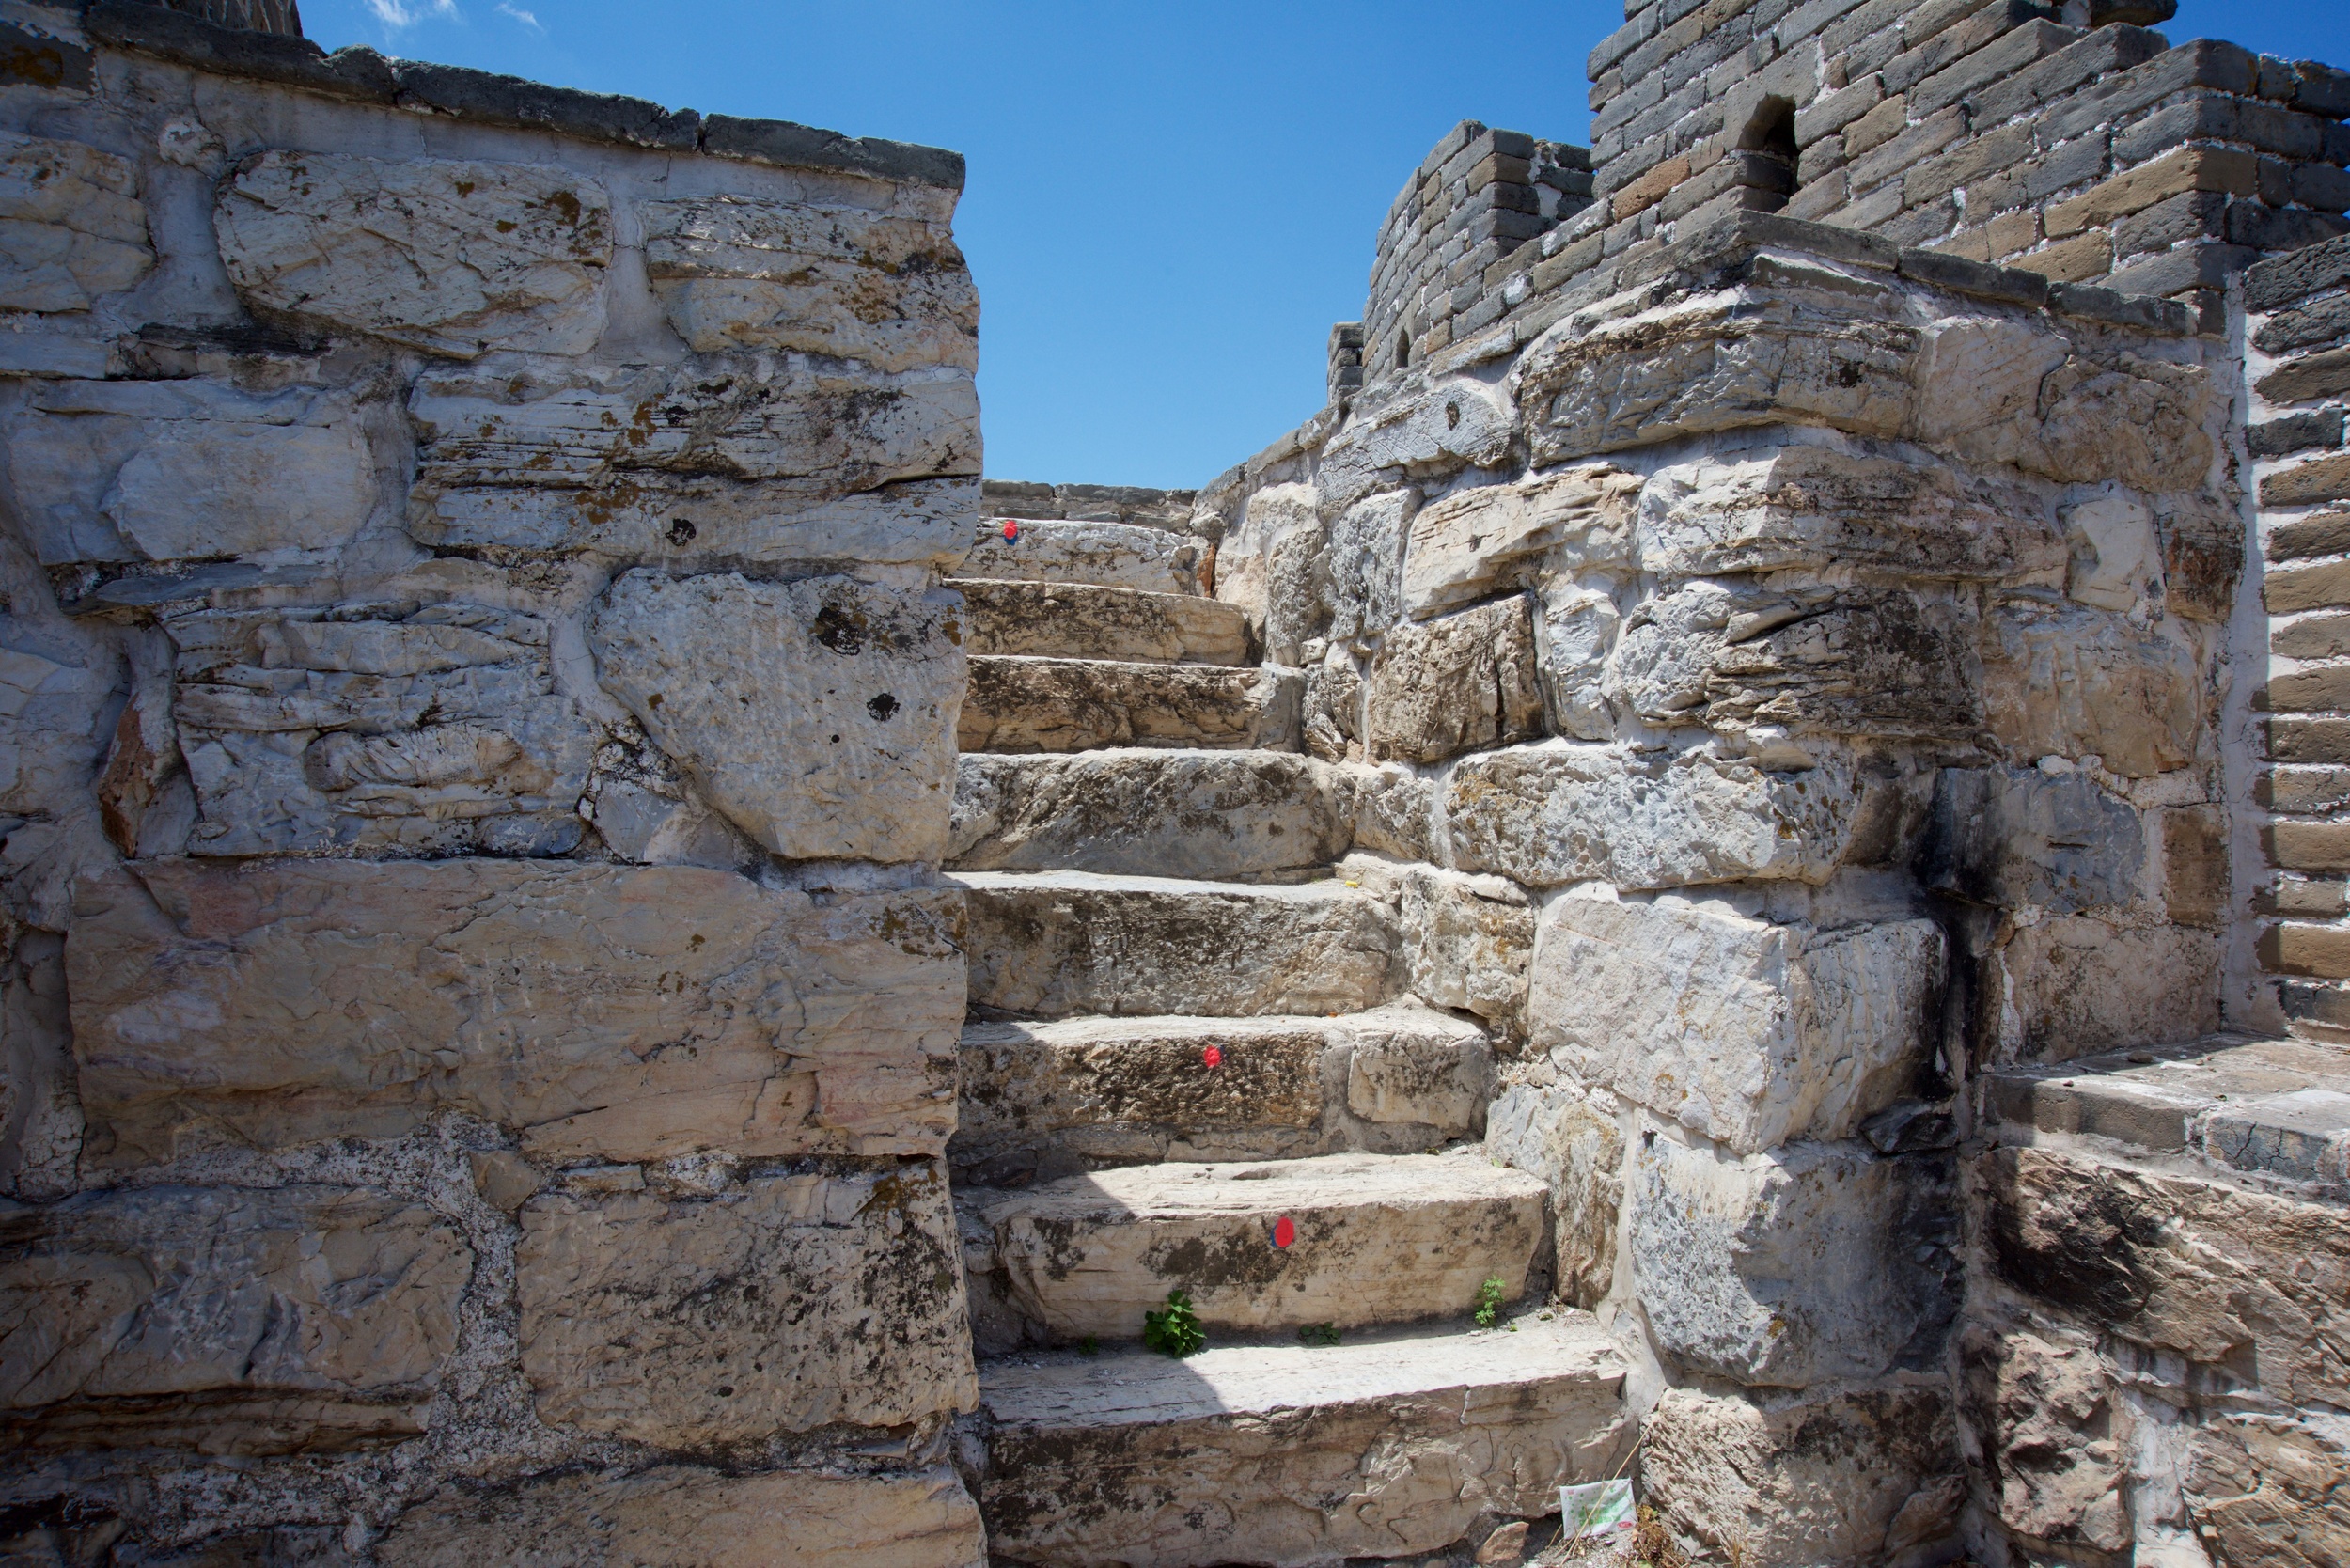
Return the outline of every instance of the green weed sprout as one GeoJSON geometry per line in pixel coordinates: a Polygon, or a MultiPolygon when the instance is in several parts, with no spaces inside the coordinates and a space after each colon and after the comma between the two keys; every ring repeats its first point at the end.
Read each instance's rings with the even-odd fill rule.
{"type": "Polygon", "coordinates": [[[1164,1310],[1145,1310],[1143,1339],[1146,1347],[1177,1358],[1188,1357],[1205,1348],[1206,1339],[1186,1292],[1177,1289],[1169,1292],[1164,1310]]]}
{"type": "Polygon", "coordinates": [[[1506,1286],[1504,1280],[1498,1277],[1489,1277],[1479,1288],[1476,1299],[1475,1321],[1480,1327],[1492,1328],[1496,1324],[1505,1297],[1506,1286]]]}

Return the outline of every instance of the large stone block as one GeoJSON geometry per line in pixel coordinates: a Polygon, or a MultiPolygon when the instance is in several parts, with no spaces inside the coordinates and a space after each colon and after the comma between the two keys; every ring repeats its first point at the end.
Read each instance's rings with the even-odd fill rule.
{"type": "Polygon", "coordinates": [[[1335,510],[1343,510],[1364,496],[1409,478],[1420,479],[1449,475],[1466,467],[1496,467],[1505,463],[1517,431],[1517,414],[1508,388],[1465,376],[1429,382],[1413,374],[1354,402],[1348,423],[1321,452],[1318,479],[1335,510]]]}
{"type": "Polygon", "coordinates": [[[1351,802],[1329,766],[1296,754],[1138,748],[1025,757],[967,753],[960,757],[950,858],[961,869],[1013,870],[1065,869],[1108,873],[1216,878],[1333,863],[1345,853],[1350,838],[1351,802]]]}
{"type": "Polygon", "coordinates": [[[619,577],[595,609],[588,632],[602,682],[626,704],[667,754],[699,781],[714,806],[762,847],[788,858],[861,858],[886,862],[940,860],[946,854],[954,787],[954,732],[964,677],[958,598],[869,586],[842,576],[774,584],[728,573],[680,579],[642,569],[619,577]]]}
{"type": "Polygon", "coordinates": [[[1553,743],[1477,754],[1453,766],[1441,788],[1454,863],[1463,870],[1495,871],[1537,887],[1599,878],[1629,889],[1761,878],[1823,882],[1850,850],[1863,793],[1849,764],[1834,760],[1800,773],[1773,773],[1709,749],[1644,753],[1610,746],[1553,743]]]}
{"type": "Polygon", "coordinates": [[[1992,1270],[2001,1282],[2106,1334],[2170,1354],[2294,1405],[2342,1405],[2350,1384],[2350,1349],[2343,1324],[2350,1296],[2350,1228],[2341,1209],[2186,1177],[2153,1173],[2076,1151],[2003,1147],[1972,1161],[1969,1183],[1992,1270]]]}
{"type": "Polygon", "coordinates": [[[678,367],[543,366],[492,375],[465,368],[419,376],[408,402],[420,440],[410,530],[426,544],[556,552],[585,549],[687,563],[747,560],[953,564],[967,550],[978,496],[968,481],[979,474],[979,409],[970,375],[943,369],[887,376],[860,366],[797,356],[726,356],[678,367]]]}
{"type": "Polygon", "coordinates": [[[576,809],[603,731],[557,684],[548,619],[482,603],[376,600],[360,604],[276,610],[197,610],[165,619],[175,647],[179,738],[200,808],[193,853],[224,857],[297,852],[562,854],[578,844],[586,827],[576,809]]]}
{"type": "Polygon", "coordinates": [[[1960,1343],[1966,1409],[1992,1482],[1999,1524],[2028,1540],[2110,1553],[2125,1550],[2133,1541],[2125,1493],[2128,1467],[2111,1380],[2092,1342],[2065,1342],[2019,1328],[2002,1332],[1982,1324],[1969,1328],[1960,1343]]]}
{"type": "Polygon", "coordinates": [[[1400,883],[1400,933],[1406,987],[1434,1006],[1471,1012],[1513,1035],[1522,1030],[1529,968],[1534,952],[1535,913],[1523,890],[1501,878],[1471,876],[1426,868],[1412,868],[1400,883]]]}
{"type": "Polygon", "coordinates": [[[152,560],[339,550],[368,520],[379,494],[374,463],[354,406],[337,395],[305,387],[252,396],[204,381],[63,382],[38,385],[6,427],[9,481],[21,522],[43,563],[147,558],[152,560]]]}
{"type": "Polygon", "coordinates": [[[1246,616],[1238,606],[1191,594],[1151,592],[1089,585],[987,580],[966,576],[955,582],[968,606],[971,653],[1036,656],[1236,666],[1248,663],[1249,637],[1246,616]]]}
{"type": "Polygon", "coordinates": [[[1326,530],[1320,511],[1322,496],[1313,485],[1289,482],[1261,489],[1249,495],[1239,522],[1218,544],[1214,558],[1214,592],[1218,599],[1244,606],[1260,631],[1267,661],[1293,666],[1303,662],[1305,643],[1328,630],[1332,610],[1326,530]]]}
{"type": "Polygon", "coordinates": [[[249,306],[325,325],[359,331],[431,353],[469,359],[493,349],[582,354],[601,337],[605,321],[604,280],[614,240],[610,198],[597,184],[555,165],[426,159],[393,160],[279,149],[249,158],[219,190],[213,223],[229,276],[249,306]]]}
{"type": "Polygon", "coordinates": [[[1408,531],[1417,503],[1417,493],[1404,489],[1368,497],[1345,509],[1329,525],[1327,568],[1332,609],[1331,638],[1340,644],[1352,645],[1378,636],[1403,616],[1402,581],[1408,531]]]}
{"type": "Polygon", "coordinates": [[[1911,578],[1998,579],[2061,570],[2066,555],[2046,497],[2025,484],[1974,477],[1947,464],[1915,463],[1805,445],[1706,459],[1660,470],[1650,481],[1641,510],[1636,553],[1639,569],[1668,578],[1869,564],[1911,578]]]}
{"type": "Polygon", "coordinates": [[[87,310],[94,297],[128,289],[150,269],[154,260],[134,163],[83,144],[9,133],[0,135],[0,307],[23,311],[65,312],[87,310]]]}
{"type": "Polygon", "coordinates": [[[673,328],[697,352],[781,351],[858,359],[891,371],[942,364],[976,371],[979,306],[970,274],[944,224],[847,205],[790,204],[722,196],[646,203],[638,210],[644,226],[646,272],[673,328]]]}
{"type": "Polygon", "coordinates": [[[1402,606],[1417,618],[1492,595],[1521,564],[1539,557],[1566,569],[1622,567],[1631,563],[1633,525],[1644,480],[1603,464],[1512,485],[1469,488],[1433,503],[1413,518],[1402,566],[1402,606]]]}
{"type": "Polygon", "coordinates": [[[1659,1352],[1685,1369],[1755,1387],[1803,1388],[1840,1378],[1866,1378],[1934,1359],[1955,1306],[1955,1229],[1948,1170],[1936,1158],[1884,1159],[1854,1145],[1802,1144],[1740,1159],[1660,1137],[1644,1137],[1633,1159],[1629,1227],[1637,1290],[1659,1352]]]}
{"type": "Polygon", "coordinates": [[[86,788],[108,739],[102,718],[118,688],[116,662],[104,650],[81,637],[36,628],[12,617],[0,621],[0,808],[21,814],[53,811],[73,792],[86,788]]]}
{"type": "Polygon", "coordinates": [[[1618,1222],[1623,1192],[1624,1140],[1616,1117],[1590,1096],[1569,1086],[1517,1085],[1505,1090],[1487,1109],[1485,1147],[1490,1156],[1543,1178],[1550,1185],[1557,1294],[1562,1300],[1589,1309],[1604,1299],[1612,1288],[1618,1247],[1618,1222]]]}
{"type": "Polygon", "coordinates": [[[1152,746],[1295,751],[1305,683],[1298,671],[1281,668],[1144,664],[1093,660],[979,655],[973,658],[956,734],[962,750],[1007,753],[1070,752],[1104,747],[1152,746]]]}
{"type": "Polygon", "coordinates": [[[2218,450],[2206,424],[2213,411],[2212,374],[2200,365],[2167,362],[2123,349],[2091,349],[2017,321],[1961,319],[1938,321],[1920,369],[1914,433],[1930,443],[1947,444],[1971,463],[2006,463],[2063,483],[2116,481],[2144,493],[2179,492],[2202,488],[2218,450]]]}
{"type": "Polygon", "coordinates": [[[2124,1048],[2198,1039],[2220,1028],[2220,987],[2226,943],[2220,933],[2165,924],[2123,926],[2088,916],[2050,917],[2014,933],[1998,952],[2004,993],[1999,1015],[1999,1053],[2005,1060],[2059,1060],[2124,1048]]]}
{"type": "Polygon", "coordinates": [[[1937,777],[1923,870],[1929,886],[1985,905],[2013,910],[2029,905],[2059,916],[2089,908],[2127,906],[2138,899],[2146,846],[2138,813],[2085,774],[2030,770],[1945,769],[1937,777]]]}
{"type": "Polygon", "coordinates": [[[670,1200],[642,1193],[596,1198],[544,1194],[525,1205],[516,1259],[520,1356],[545,1421],[676,1450],[760,1441],[834,1424],[894,1428],[972,1408],[977,1398],[958,1242],[942,1168],[911,1161],[851,1172],[756,1177],[705,1199],[670,1200]]]}
{"type": "Polygon", "coordinates": [[[460,1301],[473,1275],[474,1255],[456,1228],[421,1203],[341,1188],[299,1185],[275,1188],[176,1186],[85,1194],[55,1205],[0,1211],[0,1422],[20,1443],[81,1447],[178,1447],[236,1456],[343,1448],[415,1436],[458,1345],[460,1301]]]}
{"type": "Polygon", "coordinates": [[[1538,672],[1531,600],[1512,596],[1437,619],[1402,624],[1390,631],[1373,665],[1369,690],[1369,737],[1372,760],[1399,759],[1418,762],[1438,762],[1465,752],[1539,737],[1543,728],[1543,698],[1538,672]]]}
{"type": "Polygon", "coordinates": [[[567,1568],[984,1568],[986,1554],[978,1508],[951,1469],[859,1474],[796,1470],[737,1475],[666,1464],[635,1474],[592,1471],[551,1475],[504,1486],[475,1489],[453,1484],[402,1514],[373,1551],[385,1568],[525,1568],[561,1563],[567,1568]]]}
{"type": "Polygon", "coordinates": [[[1936,1046],[1945,958],[1941,929],[1930,920],[1904,920],[1826,929],[1747,916],[1724,902],[1667,895],[1649,904],[1568,895],[1546,906],[1535,943],[1529,1034],[1558,1068],[1586,1084],[1599,1084],[1744,1155],[1796,1139],[1852,1137],[1866,1118],[1910,1092],[1936,1046]]]}
{"type": "Polygon", "coordinates": [[[2318,1568],[2350,1560],[2350,1445],[2335,1418],[2301,1419],[2262,1413],[2216,1415],[2193,1438],[2183,1488],[2189,1512],[2214,1554],[2230,1568],[2318,1568]]]}
{"type": "Polygon", "coordinates": [[[2159,630],[2139,631],[2115,614],[2038,601],[2014,600],[1985,616],[1982,647],[1982,690],[1991,730],[2014,761],[2028,763],[2048,755],[2076,759],[2095,754],[2117,774],[2138,778],[2171,770],[2195,760],[2203,733],[2207,698],[2197,654],[2186,643],[2159,630]]]}
{"type": "Polygon", "coordinates": [[[1946,1390],[1931,1386],[1874,1388],[1756,1402],[1677,1388],[1667,1392],[1643,1427],[1641,1476],[1648,1495],[1669,1524],[1712,1549],[1754,1568],[1874,1568],[1912,1551],[1950,1544],[1966,1494],[1946,1390]]]}
{"type": "Polygon", "coordinates": [[[1008,530],[1000,521],[980,522],[963,573],[975,578],[1097,586],[1171,594],[1193,594],[1202,591],[1206,543],[1198,538],[1152,526],[1104,521],[1020,521],[1008,530]]]}
{"type": "Polygon", "coordinates": [[[746,1156],[936,1152],[952,1127],[953,1053],[964,996],[958,894],[936,889],[813,900],[715,870],[480,860],[372,864],[307,859],[230,870],[191,861],[149,862],[85,888],[67,944],[80,1090],[91,1128],[85,1157],[115,1167],[167,1158],[217,1141],[276,1148],[331,1137],[398,1137],[445,1108],[513,1127],[527,1152],[556,1161],[661,1159],[711,1149],[746,1156]]]}

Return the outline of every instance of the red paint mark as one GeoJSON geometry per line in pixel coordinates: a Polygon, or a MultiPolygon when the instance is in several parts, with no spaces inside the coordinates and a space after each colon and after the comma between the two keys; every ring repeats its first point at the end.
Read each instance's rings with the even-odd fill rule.
{"type": "Polygon", "coordinates": [[[1295,1230],[1292,1220],[1287,1216],[1283,1216],[1277,1220],[1273,1232],[1274,1245],[1278,1248],[1286,1248],[1292,1245],[1295,1238],[1295,1230]]]}
{"type": "Polygon", "coordinates": [[[1007,541],[1016,541],[1019,537],[1019,527],[1016,520],[1005,519],[1002,524],[1002,535],[1007,541]]]}
{"type": "Polygon", "coordinates": [[[1220,1047],[1212,1044],[1204,1048],[1202,1060],[1207,1067],[1213,1069],[1220,1066],[1223,1057],[1220,1047]]]}

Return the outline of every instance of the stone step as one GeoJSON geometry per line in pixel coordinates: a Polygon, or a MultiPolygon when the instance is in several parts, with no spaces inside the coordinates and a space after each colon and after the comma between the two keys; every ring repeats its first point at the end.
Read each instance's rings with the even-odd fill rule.
{"type": "Polygon", "coordinates": [[[1389,999],[1398,943],[1395,907],[1371,891],[1329,879],[1279,886],[1056,870],[1045,872],[961,872],[950,879],[967,888],[966,948],[971,1005],[1018,1018],[1061,1018],[1074,1015],[1247,1017],[1286,1013],[1330,1014],[1367,1011],[1389,999]]]}
{"type": "Polygon", "coordinates": [[[989,1247],[988,1268],[970,1284],[1022,1322],[1029,1343],[1138,1340],[1146,1313],[1181,1289],[1209,1328],[1264,1330],[1329,1323],[1344,1328],[1468,1314],[1483,1281],[1499,1278],[1506,1301],[1522,1296],[1543,1235],[1547,1186],[1540,1177],[1494,1163],[1478,1148],[1438,1154],[1343,1153],[1292,1160],[1206,1164],[1163,1163],[1089,1172],[1009,1194],[975,1189],[961,1196],[989,1247]]]}
{"type": "Polygon", "coordinates": [[[1494,1072],[1488,1037],[1477,1024],[1407,1001],[1341,1017],[1070,1019],[1049,1023],[977,1023],[966,1026],[961,1039],[959,1126],[948,1150],[957,1182],[1004,1187],[1063,1177],[1089,1168],[1151,1161],[1221,1161],[1304,1157],[1349,1150],[1413,1153],[1454,1138],[1481,1137],[1494,1072]]]}
{"type": "Polygon", "coordinates": [[[1060,753],[1112,746],[1163,746],[1296,750],[1303,692],[1303,673],[1276,667],[1238,667],[984,654],[973,656],[958,731],[958,746],[964,752],[1060,753]]]}
{"type": "Polygon", "coordinates": [[[1154,527],[1099,521],[1020,521],[1008,535],[1003,519],[980,522],[972,552],[963,564],[961,575],[990,580],[1084,584],[1163,593],[1198,594],[1198,573],[1208,544],[1200,538],[1154,527]]]}
{"type": "Polygon", "coordinates": [[[1133,1348],[1024,1355],[980,1363],[980,1411],[965,1419],[966,1450],[979,1456],[979,1499],[996,1558],[1048,1568],[1183,1568],[1212,1563],[1303,1564],[1429,1553],[1462,1540],[1482,1514],[1529,1519],[1558,1513],[1558,1485],[1606,1479],[1622,1470],[1637,1428],[1623,1407],[1624,1361],[1589,1315],[1563,1309],[1516,1318],[1514,1331],[1427,1330],[1353,1336],[1338,1346],[1215,1345],[1183,1361],[1133,1348]]]}
{"type": "Polygon", "coordinates": [[[1345,855],[1352,842],[1352,795],[1337,769],[1296,752],[1119,748],[1074,753],[1017,756],[972,752],[961,756],[948,862],[957,869],[1002,870],[1079,870],[1104,873],[1229,878],[1334,864],[1345,855]]]}
{"type": "Polygon", "coordinates": [[[1248,663],[1249,642],[1246,613],[1238,605],[1192,595],[1080,584],[956,579],[948,585],[964,594],[969,630],[968,651],[973,654],[1042,656],[1236,666],[1248,663]]]}

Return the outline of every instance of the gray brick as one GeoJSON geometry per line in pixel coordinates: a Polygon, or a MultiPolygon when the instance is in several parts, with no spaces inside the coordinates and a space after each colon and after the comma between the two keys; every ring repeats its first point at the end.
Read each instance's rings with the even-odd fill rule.
{"type": "Polygon", "coordinates": [[[2306,61],[2297,64],[2299,81],[2294,105],[2307,112],[2333,120],[2350,119],[2350,72],[2322,63],[2306,61]]]}
{"type": "Polygon", "coordinates": [[[2293,200],[2316,211],[2333,212],[2350,211],[2350,174],[2328,164],[2302,164],[2291,171],[2291,193],[2293,200]]]}
{"type": "Polygon", "coordinates": [[[1837,133],[1883,101],[1882,77],[1872,73],[1837,91],[1825,94],[1796,115],[1796,140],[1799,148],[1808,148],[1823,138],[1837,133]]]}
{"type": "Polygon", "coordinates": [[[2186,192],[2116,221],[2112,227],[2116,265],[2137,257],[2163,251],[2190,240],[2227,236],[2229,198],[2222,193],[2186,192]]]}
{"type": "Polygon", "coordinates": [[[1903,247],[1922,246],[1946,237],[1958,226],[1959,212],[1954,200],[1943,198],[1926,206],[1905,210],[1902,213],[1876,226],[1876,233],[1903,247]]]}
{"type": "Polygon", "coordinates": [[[2201,86],[2232,93],[2248,92],[2254,56],[2235,45],[2201,39],[2173,49],[2126,71],[2067,95],[2050,104],[2043,118],[2043,141],[2051,144],[2092,133],[2148,108],[2176,94],[2201,86]]]}
{"type": "Polygon", "coordinates": [[[2232,243],[2269,251],[2289,251],[2350,233],[2350,225],[2340,216],[2318,213],[2300,209],[2276,209],[2255,201],[2239,200],[2230,203],[2227,215],[2227,237],[2232,243]]]}
{"type": "Polygon", "coordinates": [[[1587,61],[1587,76],[1594,79],[1638,45],[1655,35],[1661,24],[1661,7],[1650,6],[1632,15],[1623,25],[1602,40],[1590,53],[1587,61]]]}
{"type": "Polygon", "coordinates": [[[2344,431],[2344,416],[2342,410],[2330,409],[2296,414],[2248,429],[2248,443],[2250,455],[2256,458],[2280,457],[2305,450],[2342,446],[2344,431]]]}
{"type": "Polygon", "coordinates": [[[1966,99],[1973,123],[1978,127],[2000,123],[2110,72],[2128,69],[2161,55],[2169,46],[2161,35],[2139,27],[2119,25],[2101,28],[2005,80],[1984,86],[1966,99]]]}
{"type": "Polygon", "coordinates": [[[1872,189],[1883,180],[1904,175],[1912,165],[1959,140],[1966,133],[1963,111],[1950,106],[1926,121],[1913,125],[1852,164],[1849,171],[1855,189],[1872,189]]]}
{"type": "Polygon", "coordinates": [[[2258,259],[2258,251],[2225,244],[2196,244],[2118,270],[2106,282],[2117,291],[2168,297],[2185,292],[2192,288],[2223,288],[2229,276],[2258,259]]]}
{"type": "Polygon", "coordinates": [[[2263,150],[2295,159],[2313,159],[2322,156],[2326,146],[2327,122],[2284,106],[2245,100],[2239,103],[2237,138],[2263,150]]]}
{"type": "Polygon", "coordinates": [[[1773,35],[1781,50],[1791,48],[1795,42],[1809,38],[1856,8],[1864,0],[1809,0],[1787,12],[1773,29],[1773,35]]]}
{"type": "Polygon", "coordinates": [[[2279,354],[2332,344],[2350,335],[2350,295],[2338,295],[2317,303],[2279,313],[2264,323],[2253,337],[2254,345],[2265,353],[2279,354]]]}
{"type": "Polygon", "coordinates": [[[2028,157],[2032,145],[2029,126],[2010,125],[1964,142],[1942,154],[1922,161],[1905,172],[1904,183],[1905,204],[1918,205],[2018,165],[2028,157]]]}
{"type": "Polygon", "coordinates": [[[1880,34],[1889,34],[1896,53],[1902,46],[1898,28],[1902,17],[1909,10],[1915,0],[1865,0],[1859,8],[1824,29],[1821,39],[1822,48],[1830,56],[1849,55],[1858,44],[1880,34]]]}
{"type": "Polygon", "coordinates": [[[2238,100],[2205,92],[2169,105],[2113,133],[2112,145],[2116,165],[2126,168],[2192,142],[2232,141],[2238,138],[2238,100]]]}
{"type": "Polygon", "coordinates": [[[2192,336],[2198,324],[2194,311],[2171,301],[2133,296],[2100,285],[2051,284],[2049,307],[2070,315],[2127,326],[2141,327],[2177,337],[2192,336]]]}
{"type": "Polygon", "coordinates": [[[2049,285],[2043,275],[2027,271],[1994,266],[1932,251],[1906,249],[1900,254],[1899,270],[1904,276],[1944,289],[1977,296],[2038,308],[2047,301],[2049,285]]]}
{"type": "Polygon", "coordinates": [[[1920,83],[1909,93],[1912,114],[1930,113],[1958,102],[1976,87],[2013,72],[2058,51],[2080,36],[2076,31],[2037,19],[2015,28],[1920,83]]]}

